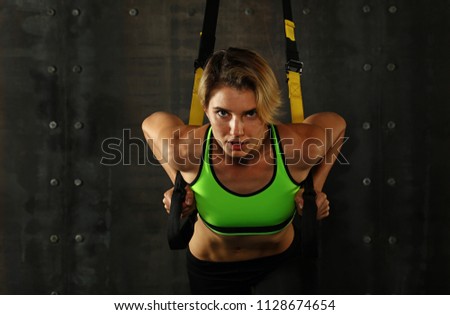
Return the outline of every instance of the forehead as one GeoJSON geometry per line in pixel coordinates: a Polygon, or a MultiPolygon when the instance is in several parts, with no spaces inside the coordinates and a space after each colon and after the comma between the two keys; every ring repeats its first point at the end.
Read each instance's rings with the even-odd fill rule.
{"type": "Polygon", "coordinates": [[[242,110],[244,111],[254,109],[256,108],[256,99],[255,94],[252,90],[246,89],[240,90],[235,88],[229,87],[220,87],[212,92],[209,104],[209,108],[219,108],[231,110],[242,110]]]}

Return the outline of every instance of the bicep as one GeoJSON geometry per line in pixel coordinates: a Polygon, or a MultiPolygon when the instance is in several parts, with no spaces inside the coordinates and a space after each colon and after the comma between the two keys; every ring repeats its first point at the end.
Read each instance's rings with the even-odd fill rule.
{"type": "Polygon", "coordinates": [[[174,137],[185,125],[181,119],[174,115],[163,112],[158,112],[151,115],[144,120],[142,124],[142,129],[146,140],[155,157],[163,167],[171,178],[172,178],[177,169],[174,159],[174,149],[177,139],[174,137]]]}

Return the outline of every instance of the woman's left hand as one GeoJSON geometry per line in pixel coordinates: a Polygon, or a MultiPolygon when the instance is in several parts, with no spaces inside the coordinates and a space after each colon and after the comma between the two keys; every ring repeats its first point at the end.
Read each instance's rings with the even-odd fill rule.
{"type": "MultiPolygon", "coordinates": [[[[322,192],[316,192],[316,196],[317,216],[317,220],[321,220],[329,216],[330,207],[330,203],[328,199],[326,194],[322,192]]],[[[303,189],[300,189],[298,193],[296,194],[295,199],[296,204],[298,213],[302,215],[303,206],[304,202],[303,197],[303,189]]]]}

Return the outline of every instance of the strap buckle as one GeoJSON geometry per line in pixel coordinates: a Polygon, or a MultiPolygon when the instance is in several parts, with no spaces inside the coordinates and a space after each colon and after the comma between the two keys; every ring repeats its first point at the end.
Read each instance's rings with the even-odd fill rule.
{"type": "Polygon", "coordinates": [[[298,60],[290,59],[286,64],[286,71],[291,71],[296,72],[302,74],[303,64],[303,62],[301,62],[298,60]]]}

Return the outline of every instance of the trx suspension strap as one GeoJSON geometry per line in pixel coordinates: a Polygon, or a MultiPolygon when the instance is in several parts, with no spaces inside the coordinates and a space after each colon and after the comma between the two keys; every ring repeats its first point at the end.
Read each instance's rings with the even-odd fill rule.
{"type": "Polygon", "coordinates": [[[198,97],[198,88],[199,82],[202,76],[203,70],[207,60],[214,52],[216,28],[220,1],[218,0],[207,0],[205,10],[202,30],[200,40],[200,44],[198,57],[195,61],[194,65],[195,69],[195,73],[193,90],[191,104],[189,120],[189,125],[195,125],[199,126],[203,124],[204,113],[198,97]]]}
{"type": "Polygon", "coordinates": [[[295,23],[293,22],[291,4],[290,0],[283,0],[284,26],[286,38],[286,70],[291,111],[291,118],[293,123],[301,123],[304,119],[304,114],[302,97],[300,80],[300,76],[302,68],[302,64],[299,60],[299,56],[295,40],[295,23]]]}
{"type": "Polygon", "coordinates": [[[193,234],[195,221],[196,221],[196,211],[192,212],[182,223],[181,219],[182,205],[184,201],[185,197],[185,189],[186,183],[182,177],[180,172],[177,172],[176,178],[175,180],[173,194],[171,200],[170,214],[169,215],[167,235],[168,235],[169,248],[173,250],[178,249],[184,249],[187,245],[193,234]]]}
{"type": "MultiPolygon", "coordinates": [[[[198,56],[194,63],[195,72],[192,96],[189,120],[189,125],[195,125],[199,126],[203,124],[204,113],[198,97],[198,85],[203,72],[203,69],[209,56],[213,54],[215,43],[215,36],[220,0],[207,0],[206,5],[201,35],[200,40],[200,44],[198,56]]],[[[186,183],[178,171],[175,180],[173,194],[171,199],[171,203],[168,228],[167,232],[169,247],[173,250],[186,248],[193,234],[195,222],[197,218],[197,211],[193,211],[184,221],[181,221],[182,206],[185,196],[185,189],[186,183]]]]}
{"type": "MultiPolygon", "coordinates": [[[[303,198],[304,202],[300,225],[302,258],[302,270],[303,282],[307,284],[307,289],[304,293],[313,294],[317,292],[318,286],[318,268],[317,264],[318,252],[318,230],[316,198],[316,194],[313,183],[312,171],[311,169],[304,183],[304,187],[303,198]]],[[[291,118],[293,123],[301,123],[304,119],[304,113],[300,78],[302,70],[302,64],[299,59],[299,55],[295,39],[295,24],[293,20],[291,5],[290,0],[283,0],[284,26],[286,38],[286,70],[291,111],[291,118]]]]}

